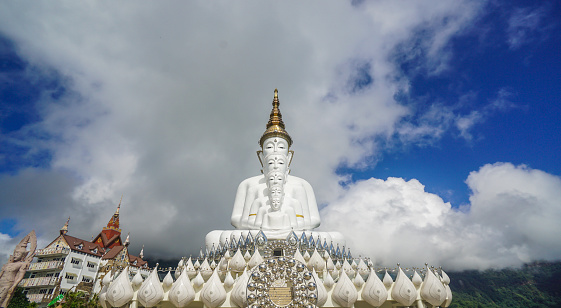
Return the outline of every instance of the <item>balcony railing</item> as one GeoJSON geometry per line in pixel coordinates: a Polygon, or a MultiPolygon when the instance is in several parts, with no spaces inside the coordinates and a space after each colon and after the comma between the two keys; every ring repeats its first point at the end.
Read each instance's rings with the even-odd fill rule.
{"type": "Polygon", "coordinates": [[[64,247],[60,248],[50,248],[40,249],[36,251],[35,256],[41,256],[60,255],[66,255],[70,253],[70,248],[64,247]]]}
{"type": "Polygon", "coordinates": [[[27,297],[30,302],[40,303],[43,299],[43,297],[47,294],[27,294],[27,297]]]}
{"type": "Polygon", "coordinates": [[[22,279],[20,283],[19,282],[19,286],[24,287],[29,287],[48,286],[52,286],[56,285],[59,279],[58,277],[38,277],[36,278],[32,278],[22,279]]]}
{"type": "Polygon", "coordinates": [[[32,263],[29,268],[29,271],[40,271],[44,270],[61,269],[63,268],[64,262],[62,261],[46,261],[48,262],[44,262],[32,263]]]}

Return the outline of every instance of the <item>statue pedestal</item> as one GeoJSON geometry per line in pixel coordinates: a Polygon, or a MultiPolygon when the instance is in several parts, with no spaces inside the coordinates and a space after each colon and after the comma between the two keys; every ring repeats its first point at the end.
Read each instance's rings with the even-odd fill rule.
{"type": "MultiPolygon", "coordinates": [[[[256,237],[260,230],[215,230],[208,233],[205,238],[205,246],[210,250],[213,246],[218,248],[218,244],[223,245],[227,239],[229,244],[233,240],[238,241],[242,235],[244,239],[251,233],[252,238],[256,237]]],[[[311,235],[316,243],[319,236],[322,245],[325,241],[330,246],[332,241],[335,247],[338,243],[340,247],[346,246],[346,242],[343,235],[338,232],[325,232],[305,230],[300,230],[298,231],[294,230],[294,231],[299,239],[304,231],[308,239],[311,235]]],[[[292,231],[292,230],[262,230],[268,240],[285,240],[292,231]]]]}

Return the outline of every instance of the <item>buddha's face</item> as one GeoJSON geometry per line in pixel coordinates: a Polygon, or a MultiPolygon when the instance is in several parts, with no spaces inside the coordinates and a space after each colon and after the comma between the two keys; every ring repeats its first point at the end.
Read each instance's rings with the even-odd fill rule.
{"type": "Polygon", "coordinates": [[[283,191],[282,186],[274,186],[269,189],[269,197],[271,204],[271,206],[272,210],[276,211],[280,210],[282,204],[283,198],[283,191]]]}
{"type": "Polygon", "coordinates": [[[267,180],[267,185],[269,188],[270,189],[275,186],[282,186],[284,183],[285,178],[285,174],[282,172],[275,171],[268,173],[267,180]]]}
{"type": "Polygon", "coordinates": [[[288,149],[289,151],[288,143],[285,139],[277,137],[270,137],[272,138],[267,138],[263,143],[262,152],[263,150],[263,156],[266,157],[271,154],[281,154],[285,156],[288,156],[288,149]]]}
{"type": "Polygon", "coordinates": [[[287,169],[287,158],[285,155],[281,154],[271,154],[265,157],[264,165],[264,169],[266,175],[272,172],[277,172],[286,173],[287,169]]]}

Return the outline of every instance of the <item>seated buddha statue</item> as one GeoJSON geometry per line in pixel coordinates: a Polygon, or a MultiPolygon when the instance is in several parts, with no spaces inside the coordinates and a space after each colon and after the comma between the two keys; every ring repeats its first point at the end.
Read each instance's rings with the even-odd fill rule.
{"type": "Polygon", "coordinates": [[[306,180],[289,174],[289,166],[294,154],[290,149],[292,139],[286,130],[279,108],[278,92],[275,90],[272,110],[265,131],[259,141],[261,149],[257,153],[262,169],[262,174],[243,180],[239,185],[237,190],[230,222],[237,230],[219,230],[210,232],[206,238],[206,245],[211,248],[213,244],[223,243],[227,240],[237,239],[250,233],[255,236],[260,229],[264,230],[267,237],[273,239],[284,239],[293,229],[298,235],[306,230],[306,234],[314,234],[323,238],[328,242],[332,241],[344,244],[344,240],[341,234],[337,232],[308,232],[320,226],[320,217],[313,189],[306,180]],[[275,177],[282,180],[282,185],[273,184],[275,177]]]}

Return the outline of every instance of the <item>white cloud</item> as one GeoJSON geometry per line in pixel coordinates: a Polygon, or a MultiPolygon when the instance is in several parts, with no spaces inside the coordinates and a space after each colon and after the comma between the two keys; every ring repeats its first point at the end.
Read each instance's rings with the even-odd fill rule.
{"type": "Polygon", "coordinates": [[[543,18],[547,15],[548,7],[547,3],[542,6],[535,8],[516,8],[509,17],[508,22],[507,34],[508,36],[507,41],[511,49],[517,49],[524,45],[528,44],[540,38],[543,34],[542,32],[544,27],[542,23],[543,18]]]}
{"type": "Polygon", "coordinates": [[[482,269],[493,267],[517,266],[533,260],[557,260],[561,254],[561,243],[557,240],[561,230],[561,205],[557,202],[561,197],[561,178],[523,165],[515,166],[509,163],[497,163],[484,166],[470,174],[466,181],[472,191],[469,207],[459,211],[452,208],[438,196],[424,191],[424,186],[416,180],[406,181],[400,178],[370,179],[352,184],[345,195],[322,211],[324,228],[341,230],[345,234],[354,253],[370,256],[379,264],[394,266],[393,262],[420,266],[425,262],[435,265],[442,265],[451,269],[482,269]]]}
{"type": "Polygon", "coordinates": [[[16,244],[13,240],[8,234],[0,233],[0,264],[4,264],[8,262],[10,255],[12,254],[16,244]]]}
{"type": "MultiPolygon", "coordinates": [[[[37,106],[43,121],[26,127],[10,137],[35,150],[49,150],[53,156],[50,168],[32,168],[1,177],[1,195],[3,217],[17,218],[20,230],[35,228],[41,238],[52,239],[68,216],[72,217],[69,233],[85,238],[95,235],[107,221],[123,193],[122,229],[130,231],[133,251],[145,243],[147,255],[174,257],[197,251],[206,233],[214,229],[229,228],[229,217],[237,184],[243,179],[258,173],[260,168],[254,153],[269,114],[273,88],[279,87],[282,112],[296,152],[292,167],[293,174],[308,179],[315,188],[319,203],[328,203],[344,192],[338,182],[347,179],[334,172],[341,165],[362,167],[380,152],[376,138],[388,139],[393,136],[402,120],[413,113],[410,107],[400,105],[395,99],[396,92],[408,91],[408,82],[395,62],[396,54],[412,51],[427,61],[425,70],[434,74],[446,69],[447,42],[471,23],[477,15],[482,4],[476,1],[394,1],[364,2],[356,8],[344,1],[291,2],[215,3],[201,2],[47,3],[3,2],[0,6],[0,28],[3,34],[15,42],[18,54],[31,65],[29,75],[34,78],[58,76],[66,92],[56,100],[46,93],[37,106]],[[364,63],[373,82],[357,93],[350,93],[348,86],[356,75],[356,63],[364,63]]],[[[413,132],[412,142],[450,128],[441,124],[447,117],[436,118],[423,133],[413,132]]]]}

